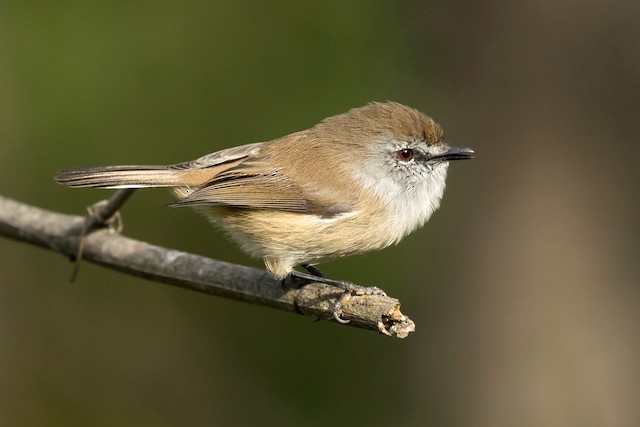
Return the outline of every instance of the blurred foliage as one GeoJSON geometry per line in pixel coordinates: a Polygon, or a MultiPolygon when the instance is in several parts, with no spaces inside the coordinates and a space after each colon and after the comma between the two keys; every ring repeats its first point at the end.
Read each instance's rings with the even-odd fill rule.
{"type": "MultiPolygon", "coordinates": [[[[474,147],[479,154],[473,162],[452,165],[444,204],[427,226],[397,246],[374,254],[337,261],[322,267],[328,275],[380,286],[401,299],[419,329],[402,343],[367,332],[162,286],[83,264],[77,284],[66,283],[72,268],[61,256],[0,239],[0,422],[4,425],[118,426],[223,425],[523,425],[637,425],[640,372],[636,360],[640,357],[637,218],[640,85],[638,3],[633,1],[576,3],[402,1],[213,2],[61,1],[53,3],[6,1],[0,2],[0,194],[47,208],[76,213],[109,194],[95,190],[74,191],[56,186],[51,178],[59,168],[93,164],[175,163],[226,147],[273,138],[311,126],[320,119],[375,100],[398,100],[431,114],[444,126],[451,144],[474,147]]],[[[250,260],[192,211],[161,208],[172,197],[162,190],[138,192],[124,208],[125,234],[154,243],[259,267],[260,261],[250,260]]]]}

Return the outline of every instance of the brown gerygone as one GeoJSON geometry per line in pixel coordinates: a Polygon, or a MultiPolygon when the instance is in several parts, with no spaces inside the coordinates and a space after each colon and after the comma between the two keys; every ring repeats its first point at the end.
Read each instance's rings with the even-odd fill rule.
{"type": "Polygon", "coordinates": [[[167,166],[114,166],[70,169],[60,173],[55,179],[61,184],[72,187],[126,188],[171,187],[178,200],[170,206],[193,206],[208,216],[249,254],[263,259],[268,271],[279,279],[298,272],[292,269],[299,264],[317,274],[313,265],[324,260],[381,249],[398,242],[405,236],[424,224],[439,206],[444,190],[449,160],[471,159],[475,153],[471,149],[450,147],[445,143],[442,128],[429,117],[414,109],[392,102],[374,103],[325,119],[311,128],[273,140],[230,148],[207,155],[193,161],[167,166]]]}

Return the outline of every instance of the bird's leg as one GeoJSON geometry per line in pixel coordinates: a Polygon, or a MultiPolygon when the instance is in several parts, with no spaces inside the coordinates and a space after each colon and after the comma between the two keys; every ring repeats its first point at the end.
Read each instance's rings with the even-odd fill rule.
{"type": "Polygon", "coordinates": [[[307,264],[301,264],[301,268],[302,267],[314,276],[323,278],[325,276],[324,275],[319,268],[318,269],[315,265],[307,264]]]}

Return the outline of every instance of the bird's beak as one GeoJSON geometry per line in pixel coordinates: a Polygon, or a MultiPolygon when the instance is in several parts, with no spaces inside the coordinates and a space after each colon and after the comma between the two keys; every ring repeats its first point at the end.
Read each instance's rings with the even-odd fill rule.
{"type": "Polygon", "coordinates": [[[474,158],[475,153],[473,149],[467,148],[452,147],[443,153],[436,155],[432,156],[427,160],[432,161],[440,161],[461,160],[470,159],[474,158]]]}

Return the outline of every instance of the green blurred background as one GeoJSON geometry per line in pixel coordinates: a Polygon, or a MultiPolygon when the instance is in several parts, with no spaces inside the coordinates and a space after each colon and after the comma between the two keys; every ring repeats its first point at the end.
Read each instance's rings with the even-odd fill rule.
{"type": "MultiPolygon", "coordinates": [[[[0,1],[0,194],[49,209],[78,214],[109,192],[65,189],[51,180],[58,169],[79,165],[180,162],[229,146],[270,139],[311,126],[322,118],[374,100],[396,100],[431,114],[444,126],[450,144],[475,148],[477,160],[452,164],[443,205],[428,224],[397,247],[324,265],[327,275],[380,286],[399,298],[418,331],[403,342],[360,330],[154,284],[84,263],[77,284],[68,284],[72,266],[60,255],[0,238],[0,424],[10,426],[359,425],[382,426],[631,426],[640,424],[639,172],[640,136],[640,4],[637,0],[580,2],[486,1],[473,2],[361,0],[357,1],[253,2],[68,1],[46,2],[0,1]]],[[[125,234],[157,244],[258,267],[192,211],[161,208],[172,199],[163,189],[138,192],[124,208],[125,234]]]]}

